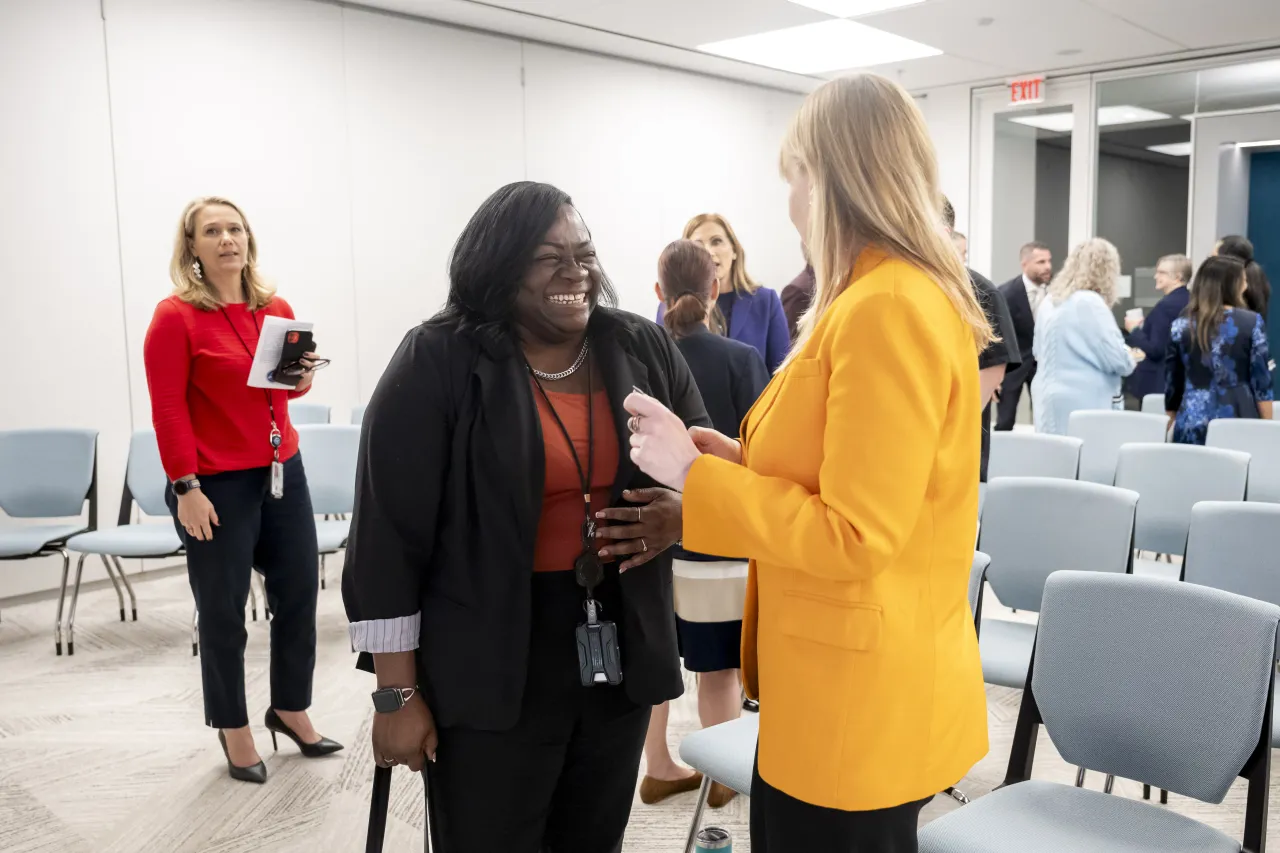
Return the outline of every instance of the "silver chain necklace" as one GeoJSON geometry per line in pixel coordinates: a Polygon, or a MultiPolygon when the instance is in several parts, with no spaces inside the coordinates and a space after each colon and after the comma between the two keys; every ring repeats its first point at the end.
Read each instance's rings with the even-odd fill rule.
{"type": "Polygon", "coordinates": [[[545,373],[534,368],[530,364],[529,368],[535,377],[544,381],[558,381],[566,378],[577,372],[585,362],[589,351],[589,341],[585,339],[583,344],[576,358],[569,368],[558,373],[545,373]]]}

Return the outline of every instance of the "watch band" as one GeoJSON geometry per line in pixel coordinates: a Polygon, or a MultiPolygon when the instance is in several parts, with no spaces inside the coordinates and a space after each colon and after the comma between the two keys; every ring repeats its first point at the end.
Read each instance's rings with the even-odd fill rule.
{"type": "Polygon", "coordinates": [[[175,481],[172,486],[175,495],[184,495],[195,489],[200,489],[201,485],[198,477],[191,477],[175,481]]]}
{"type": "Polygon", "coordinates": [[[371,698],[376,711],[380,713],[393,713],[403,707],[417,692],[416,688],[387,687],[374,691],[371,698]]]}

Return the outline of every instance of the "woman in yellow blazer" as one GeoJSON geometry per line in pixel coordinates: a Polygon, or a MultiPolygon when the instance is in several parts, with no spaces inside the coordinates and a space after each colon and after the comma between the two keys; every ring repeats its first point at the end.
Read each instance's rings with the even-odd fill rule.
{"type": "Polygon", "coordinates": [[[684,546],[698,551],[747,553],[752,559],[743,632],[743,669],[747,693],[760,701],[760,732],[752,799],[752,847],[758,853],[792,853],[799,850],[914,851],[918,811],[931,796],[957,782],[987,751],[986,703],[976,638],[966,596],[978,511],[980,393],[977,354],[993,338],[961,263],[939,226],[941,205],[934,153],[921,115],[906,91],[880,76],[859,74],[826,84],[807,98],[788,133],[781,162],[791,187],[790,214],[815,260],[817,289],[795,348],[743,423],[741,443],[706,429],[686,433],[680,420],[647,396],[631,395],[632,458],[644,472],[684,493],[684,546]]]}

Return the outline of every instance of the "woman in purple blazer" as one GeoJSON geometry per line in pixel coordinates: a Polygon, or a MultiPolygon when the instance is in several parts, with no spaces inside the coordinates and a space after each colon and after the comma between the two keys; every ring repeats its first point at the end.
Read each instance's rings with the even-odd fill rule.
{"type": "MultiPolygon", "coordinates": [[[[711,254],[716,266],[716,275],[721,294],[717,300],[718,317],[714,317],[716,331],[734,340],[750,345],[761,354],[771,375],[787,356],[791,340],[786,318],[777,292],[754,282],[746,272],[745,252],[728,222],[720,214],[700,214],[689,221],[684,228],[683,237],[700,244],[711,254]]],[[[664,309],[660,304],[656,320],[662,324],[664,309]]]]}

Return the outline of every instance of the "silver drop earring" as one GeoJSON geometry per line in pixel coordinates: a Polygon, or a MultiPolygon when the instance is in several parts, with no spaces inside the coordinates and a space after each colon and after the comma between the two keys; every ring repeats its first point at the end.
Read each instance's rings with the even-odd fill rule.
{"type": "Polygon", "coordinates": [[[199,260],[197,258],[192,265],[192,270],[194,275],[197,280],[203,280],[202,268],[199,260]]]}

